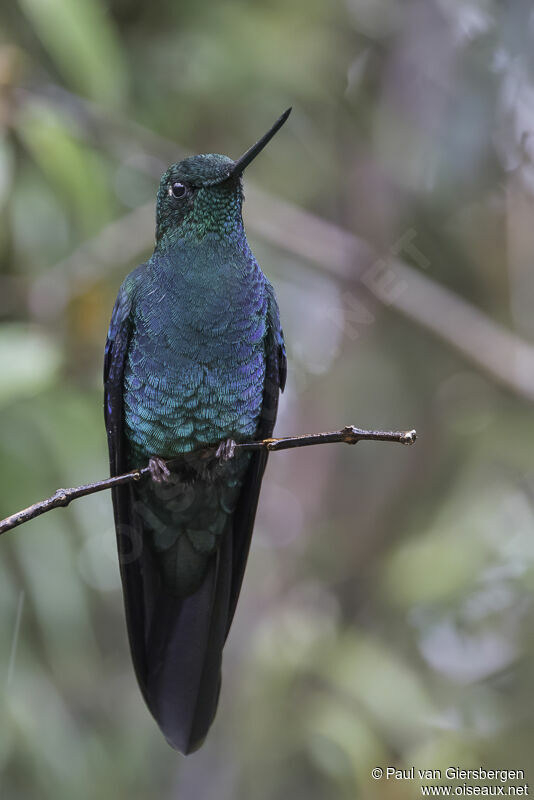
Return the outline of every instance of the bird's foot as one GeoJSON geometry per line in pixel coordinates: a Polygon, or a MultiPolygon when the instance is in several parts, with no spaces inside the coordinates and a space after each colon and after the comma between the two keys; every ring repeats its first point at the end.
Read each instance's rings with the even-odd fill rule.
{"type": "Polygon", "coordinates": [[[223,463],[233,458],[235,450],[236,444],[235,440],[228,438],[228,439],[221,441],[217,448],[215,456],[219,459],[219,463],[223,463]]]}
{"type": "Polygon", "coordinates": [[[169,481],[171,477],[171,473],[164,460],[158,457],[153,457],[149,459],[149,464],[148,464],[152,480],[158,483],[165,483],[169,481]]]}

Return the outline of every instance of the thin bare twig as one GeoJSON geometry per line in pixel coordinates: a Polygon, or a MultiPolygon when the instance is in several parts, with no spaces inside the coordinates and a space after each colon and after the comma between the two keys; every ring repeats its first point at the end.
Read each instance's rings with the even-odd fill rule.
{"type": "MultiPolygon", "coordinates": [[[[347,426],[338,431],[289,437],[273,438],[236,444],[235,449],[248,450],[258,450],[265,449],[270,452],[312,445],[340,442],[350,444],[365,440],[397,442],[403,444],[413,444],[416,439],[416,431],[377,431],[363,430],[353,426],[347,426]]],[[[59,489],[50,497],[34,504],[0,521],[0,535],[53,509],[68,506],[73,500],[118,486],[138,481],[150,474],[149,465],[121,475],[73,488],[59,489]]],[[[182,463],[184,459],[172,459],[165,462],[170,467],[182,463]]],[[[214,448],[203,449],[202,453],[217,450],[214,448]]],[[[193,454],[189,453],[186,457],[190,458],[193,454]]]]}

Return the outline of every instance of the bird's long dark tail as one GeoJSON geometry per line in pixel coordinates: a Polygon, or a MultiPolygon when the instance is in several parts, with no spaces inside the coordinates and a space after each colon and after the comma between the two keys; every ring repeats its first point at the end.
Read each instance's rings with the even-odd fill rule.
{"type": "MultiPolygon", "coordinates": [[[[130,647],[139,684],[148,707],[171,746],[185,754],[192,752],[202,744],[215,715],[220,691],[222,651],[233,618],[245,568],[266,454],[262,452],[252,456],[243,482],[234,483],[234,489],[221,488],[220,497],[224,498],[223,526],[218,528],[218,514],[207,538],[205,525],[181,535],[168,516],[172,508],[155,501],[156,488],[149,483],[139,487],[119,486],[113,490],[116,526],[130,647]],[[215,534],[219,545],[206,552],[204,546],[215,534]],[[193,585],[186,579],[189,574],[195,576],[193,585]]],[[[188,520],[207,524],[209,491],[207,487],[195,486],[195,503],[188,506],[188,520]]]]}
{"type": "MultiPolygon", "coordinates": [[[[232,531],[226,530],[219,549],[211,559],[205,579],[195,592],[185,597],[169,599],[168,594],[154,609],[147,645],[149,655],[146,679],[146,696],[147,704],[170,745],[185,754],[191,753],[202,744],[216,713],[220,689],[222,652],[229,622],[232,566],[232,531]]],[[[231,528],[231,518],[227,524],[231,528]]]]}

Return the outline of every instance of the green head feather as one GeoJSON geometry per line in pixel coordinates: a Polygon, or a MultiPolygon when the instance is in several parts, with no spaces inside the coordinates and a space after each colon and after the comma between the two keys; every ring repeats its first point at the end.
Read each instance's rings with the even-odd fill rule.
{"type": "Polygon", "coordinates": [[[207,233],[214,233],[222,237],[240,236],[243,229],[241,212],[243,197],[241,176],[244,170],[266,145],[288,118],[291,109],[288,109],[261,138],[236,161],[219,154],[202,154],[187,158],[171,166],[162,177],[157,198],[156,221],[156,242],[161,247],[178,239],[201,240],[207,233]]]}
{"type": "Polygon", "coordinates": [[[201,239],[209,232],[221,235],[227,235],[242,230],[241,210],[243,197],[241,177],[231,175],[235,162],[225,156],[217,154],[202,154],[191,157],[171,166],[162,177],[157,197],[156,218],[156,239],[159,244],[181,238],[190,239],[201,239]]]}

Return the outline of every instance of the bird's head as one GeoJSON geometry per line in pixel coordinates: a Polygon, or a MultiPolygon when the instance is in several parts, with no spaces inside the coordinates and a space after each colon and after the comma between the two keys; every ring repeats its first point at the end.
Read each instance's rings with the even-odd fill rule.
{"type": "Polygon", "coordinates": [[[156,242],[184,238],[202,239],[206,233],[214,233],[220,236],[230,235],[242,226],[241,211],[243,197],[242,186],[242,175],[244,170],[266,145],[288,118],[292,109],[288,109],[274,124],[268,132],[236,161],[219,154],[202,154],[187,158],[171,166],[162,177],[157,197],[156,222],[156,242]]]}

